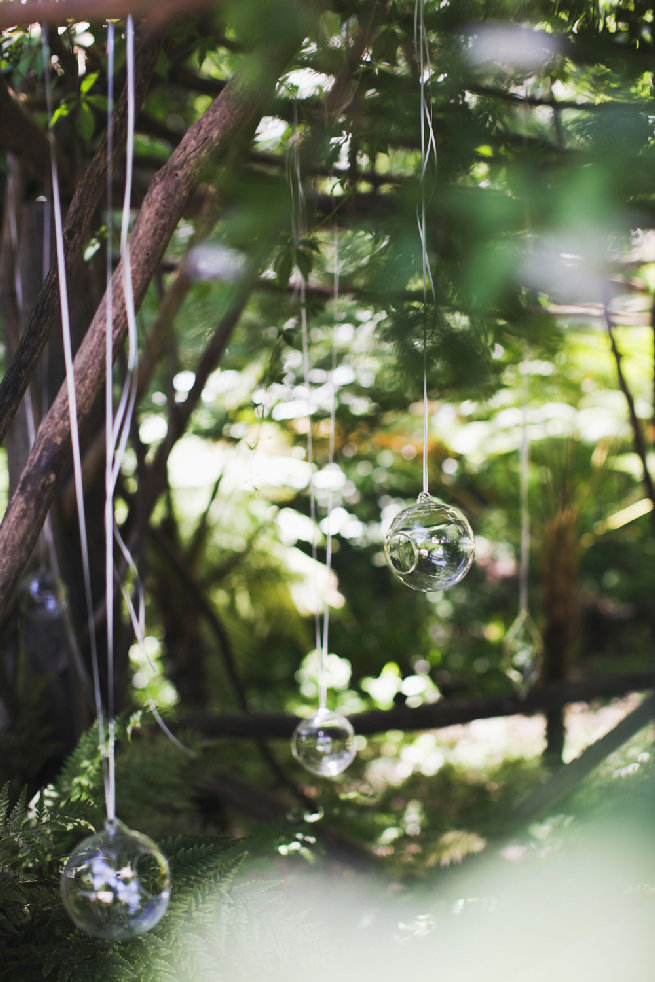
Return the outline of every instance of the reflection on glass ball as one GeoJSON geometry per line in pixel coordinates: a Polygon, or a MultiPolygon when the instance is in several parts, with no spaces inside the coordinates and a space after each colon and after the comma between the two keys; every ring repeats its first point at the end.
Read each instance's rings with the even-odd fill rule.
{"type": "Polygon", "coordinates": [[[68,859],[61,876],[61,890],[65,908],[76,926],[90,935],[110,940],[124,940],[151,930],[165,913],[170,895],[170,878],[167,860],[149,837],[129,829],[118,821],[107,822],[104,830],[82,841],[68,859]]]}
{"type": "Polygon", "coordinates": [[[316,713],[300,722],[295,729],[292,738],[292,753],[301,765],[311,772],[324,777],[333,777],[343,772],[352,762],[355,756],[354,737],[354,730],[349,720],[339,714],[326,709],[319,709],[316,713]]]}
{"type": "Polygon", "coordinates": [[[457,508],[423,492],[419,496],[416,503],[400,512],[393,520],[385,538],[385,555],[392,572],[406,585],[415,590],[426,592],[443,590],[457,583],[466,575],[473,561],[475,545],[473,532],[465,515],[457,508]]]}
{"type": "Polygon", "coordinates": [[[25,582],[23,600],[23,608],[26,615],[36,619],[53,620],[61,616],[65,603],[65,592],[63,584],[51,571],[46,568],[42,568],[29,575],[25,582]]]}
{"type": "Polygon", "coordinates": [[[541,669],[542,651],[542,639],[527,610],[520,612],[508,630],[504,642],[505,664],[505,672],[519,693],[524,696],[532,686],[538,681],[541,669]]]}

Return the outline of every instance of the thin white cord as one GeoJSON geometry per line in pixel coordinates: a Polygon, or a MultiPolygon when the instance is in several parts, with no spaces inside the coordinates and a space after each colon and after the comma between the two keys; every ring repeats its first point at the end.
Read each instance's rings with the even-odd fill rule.
{"type": "MultiPolygon", "coordinates": [[[[312,427],[312,410],[309,374],[309,346],[306,299],[306,285],[304,276],[300,274],[294,286],[300,309],[301,336],[304,383],[307,399],[307,457],[310,473],[308,489],[309,497],[310,518],[312,529],[311,554],[312,558],[312,573],[315,598],[314,620],[315,636],[315,650],[321,653],[320,608],[321,604],[316,571],[318,561],[317,556],[316,505],[314,485],[314,461],[312,427]]],[[[306,204],[300,164],[297,103],[294,98],[293,109],[293,134],[290,154],[287,159],[287,176],[291,199],[291,219],[293,244],[297,250],[301,237],[306,233],[306,204]]],[[[318,688],[321,692],[321,680],[319,676],[318,688]]]]}
{"type": "MultiPolygon", "coordinates": [[[[115,764],[114,645],[115,641],[114,606],[114,500],[113,496],[114,486],[113,473],[115,446],[113,435],[114,420],[113,399],[113,297],[112,274],[113,228],[113,158],[114,136],[113,122],[114,100],[114,43],[115,39],[114,22],[108,21],[107,28],[107,150],[106,215],[107,236],[106,245],[106,319],[105,344],[105,501],[104,520],[105,542],[105,563],[107,691],[109,742],[109,782],[111,800],[115,803],[115,764]]],[[[112,809],[111,818],[115,817],[115,804],[112,809]]]]}
{"type": "Polygon", "coordinates": [[[108,753],[105,731],[105,721],[100,684],[98,654],[94,627],[92,594],[87,530],[84,503],[82,467],[78,424],[68,296],[66,275],[62,212],[55,142],[51,127],[53,113],[49,63],[50,57],[47,28],[42,26],[42,46],[44,66],[44,76],[51,163],[51,173],[56,250],[66,383],[68,400],[75,490],[83,576],[83,580],[92,668],[93,687],[98,729],[98,737],[101,754],[107,819],[111,821],[115,816],[109,776],[108,753]]]}
{"type": "MultiPolygon", "coordinates": [[[[127,122],[124,189],[121,221],[120,250],[122,266],[122,283],[127,325],[127,345],[128,353],[126,375],[116,411],[113,404],[113,359],[112,220],[113,95],[114,39],[113,25],[108,23],[107,46],[108,59],[107,174],[107,313],[106,348],[106,457],[105,480],[106,602],[110,793],[115,802],[115,722],[114,699],[115,672],[114,577],[114,544],[116,544],[134,580],[137,597],[136,605],[124,584],[121,589],[137,643],[154,672],[155,667],[148,655],[145,643],[145,593],[135,562],[116,525],[114,507],[115,490],[123,462],[136,402],[138,362],[138,331],[132,279],[129,234],[134,161],[135,91],[134,23],[131,14],[126,21],[126,68],[127,122]]],[[[158,725],[175,746],[189,754],[193,753],[176,738],[164,722],[147,687],[148,707],[158,725]]]]}
{"type": "Polygon", "coordinates": [[[528,584],[530,541],[530,523],[528,489],[529,463],[529,444],[528,421],[529,388],[528,357],[526,352],[526,356],[521,364],[521,369],[523,373],[522,392],[522,413],[520,455],[520,556],[519,579],[519,615],[525,615],[528,610],[528,584]]]}
{"type": "MultiPolygon", "coordinates": [[[[335,382],[336,362],[336,309],[339,298],[339,248],[338,227],[335,226],[334,239],[334,260],[335,264],[333,284],[333,316],[331,344],[330,393],[330,420],[328,454],[328,467],[331,468],[334,461],[336,430],[336,386],[335,382]]],[[[320,663],[318,684],[319,700],[319,709],[325,709],[327,705],[327,686],[329,643],[329,604],[326,598],[324,605],[320,663]]],[[[331,518],[333,498],[332,488],[329,489],[327,504],[326,556],[327,579],[329,584],[332,568],[332,533],[331,518]]]]}
{"type": "Polygon", "coordinates": [[[312,413],[309,374],[308,332],[305,282],[302,278],[299,288],[300,316],[304,382],[307,396],[307,458],[310,471],[309,484],[309,499],[310,517],[312,529],[311,552],[313,562],[312,573],[316,601],[314,613],[315,627],[315,650],[320,652],[320,593],[318,586],[316,569],[317,561],[316,503],[314,485],[314,461],[311,417],[312,413]]]}
{"type": "Polygon", "coordinates": [[[420,202],[417,208],[417,222],[421,248],[423,289],[423,458],[422,466],[423,493],[428,495],[428,459],[429,419],[427,373],[427,319],[426,315],[428,288],[431,294],[432,302],[436,302],[435,288],[428,255],[427,236],[425,180],[430,158],[434,156],[435,166],[437,159],[437,150],[433,124],[431,107],[426,97],[426,82],[429,78],[431,70],[424,15],[424,0],[416,0],[414,15],[414,45],[419,67],[420,122],[421,166],[420,187],[420,202]]]}

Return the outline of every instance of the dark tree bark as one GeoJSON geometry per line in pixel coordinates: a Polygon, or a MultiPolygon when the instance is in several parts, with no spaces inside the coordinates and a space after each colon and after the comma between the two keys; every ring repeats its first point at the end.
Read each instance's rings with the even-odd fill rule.
{"type": "MultiPolygon", "coordinates": [[[[275,81],[292,56],[305,33],[306,23],[299,17],[283,46],[267,51],[258,50],[246,62],[204,114],[189,130],[169,160],[154,178],[139,213],[130,241],[132,282],[136,307],[140,305],[191,194],[211,163],[219,157],[248,144],[259,119],[273,94],[275,81]]],[[[70,451],[70,435],[67,394],[62,387],[39,430],[29,460],[0,527],[0,550],[8,559],[0,569],[0,619],[7,610],[20,573],[31,552],[54,495],[57,481],[70,451]]],[[[74,361],[79,425],[84,424],[103,385],[106,318],[105,305],[102,301],[74,361]]],[[[115,307],[113,330],[114,351],[119,350],[126,336],[127,320],[122,297],[122,262],[113,276],[115,307]]],[[[32,359],[20,374],[26,385],[34,365],[32,359]]],[[[47,296],[54,302],[54,277],[49,277],[47,296]]],[[[43,311],[35,323],[37,330],[43,318],[43,311]]],[[[13,406],[18,396],[15,391],[9,404],[13,406]]]]}

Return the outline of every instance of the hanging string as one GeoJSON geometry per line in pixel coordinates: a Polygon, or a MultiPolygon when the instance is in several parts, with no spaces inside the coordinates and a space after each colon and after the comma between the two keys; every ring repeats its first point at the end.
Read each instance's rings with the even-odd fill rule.
{"type": "MultiPolygon", "coordinates": [[[[318,683],[318,710],[299,722],[292,735],[291,747],[294,757],[308,770],[323,777],[334,777],[343,772],[352,762],[356,754],[354,730],[350,721],[340,714],[327,709],[327,674],[329,615],[327,589],[320,594],[315,580],[316,604],[315,608],[316,650],[319,656],[318,683]],[[323,614],[322,635],[320,617],[321,610],[323,614]]],[[[304,276],[301,280],[300,293],[302,307],[301,322],[303,338],[303,360],[308,403],[308,455],[311,467],[310,488],[310,509],[312,524],[312,555],[315,574],[317,569],[316,548],[316,525],[311,421],[312,409],[310,399],[308,337],[305,304],[304,276]]],[[[332,332],[332,351],[330,381],[331,391],[329,457],[328,467],[334,462],[335,407],[336,403],[335,382],[336,355],[335,350],[335,323],[333,319],[332,332]]],[[[330,582],[332,559],[332,537],[330,525],[332,506],[332,493],[328,490],[326,534],[327,541],[326,552],[327,586],[330,582]]],[[[294,142],[294,173],[289,175],[294,179],[297,191],[292,190],[292,203],[303,201],[297,138],[294,142]]],[[[338,295],[338,244],[335,239],[335,301],[338,295]]],[[[294,215],[294,243],[299,243],[297,211],[294,215]]]]}
{"type": "MultiPolygon", "coordinates": [[[[530,545],[530,522],[528,485],[530,444],[528,424],[529,390],[529,372],[530,350],[528,342],[525,348],[520,368],[522,376],[521,391],[522,412],[521,419],[521,439],[519,453],[519,467],[520,549],[519,582],[519,617],[525,618],[528,613],[528,588],[530,545]]],[[[527,186],[524,191],[525,197],[524,212],[529,251],[532,252],[532,220],[529,196],[527,186]]],[[[525,100],[523,106],[523,149],[527,149],[529,108],[525,100]]],[[[528,29],[528,7],[527,0],[523,2],[523,29],[528,29]]],[[[528,85],[524,84],[524,96],[527,101],[528,85]]]]}
{"type": "Polygon", "coordinates": [[[423,294],[423,493],[428,495],[428,453],[429,415],[427,381],[427,315],[428,291],[430,291],[432,302],[437,302],[429,259],[427,244],[426,199],[425,183],[428,168],[431,157],[437,162],[437,149],[433,125],[431,104],[427,97],[426,89],[430,79],[431,71],[424,12],[424,0],[416,0],[414,15],[414,44],[419,72],[421,172],[420,177],[420,199],[417,209],[417,222],[421,247],[423,294]]]}
{"type": "Polygon", "coordinates": [[[106,297],[105,370],[105,507],[104,515],[105,553],[106,638],[107,648],[107,703],[109,738],[109,780],[112,802],[115,801],[115,718],[114,629],[114,515],[113,480],[114,448],[113,429],[114,425],[113,404],[113,299],[112,276],[113,228],[113,165],[114,132],[113,125],[114,97],[114,47],[115,31],[113,21],[108,21],[107,29],[107,133],[106,222],[107,233],[106,246],[106,297]]]}
{"type": "MultiPolygon", "coordinates": [[[[145,592],[137,567],[115,521],[114,501],[116,486],[123,462],[136,402],[138,382],[138,330],[132,280],[129,234],[134,163],[135,95],[134,23],[131,14],[126,19],[126,68],[127,124],[125,161],[125,179],[121,218],[120,251],[122,266],[122,283],[127,325],[127,357],[126,374],[118,405],[114,412],[113,397],[113,323],[112,250],[113,200],[112,187],[113,127],[114,25],[109,21],[107,31],[107,49],[108,71],[107,96],[108,105],[107,120],[107,279],[106,302],[107,306],[106,355],[106,457],[105,478],[106,606],[108,705],[108,752],[111,796],[115,798],[115,699],[114,548],[116,544],[135,585],[136,603],[124,583],[121,590],[137,644],[154,675],[156,669],[145,644],[145,592]]],[[[161,730],[176,747],[191,755],[192,751],[178,740],[165,723],[147,685],[146,690],[149,710],[161,730]]]]}
{"type": "Polygon", "coordinates": [[[528,585],[530,538],[530,522],[528,492],[529,454],[528,413],[529,387],[529,369],[527,353],[521,364],[522,380],[522,413],[520,453],[520,556],[519,579],[519,615],[525,616],[528,610],[528,585]]]}
{"type": "Polygon", "coordinates": [[[83,584],[92,667],[92,681],[102,767],[107,821],[115,820],[115,804],[110,779],[105,718],[100,683],[98,649],[95,636],[87,528],[84,503],[82,467],[77,411],[68,295],[66,274],[62,211],[56,146],[52,129],[53,105],[49,64],[50,54],[47,26],[43,25],[41,31],[44,72],[44,81],[50,150],[52,195],[62,334],[65,368],[65,381],[68,400],[74,479],[83,579],[83,584]]]}
{"type": "MultiPolygon", "coordinates": [[[[307,457],[310,473],[308,489],[310,518],[312,528],[311,551],[313,572],[312,577],[315,597],[314,614],[315,649],[318,653],[322,651],[320,618],[320,594],[317,578],[317,563],[316,500],[314,484],[314,462],[309,357],[309,341],[308,332],[305,278],[299,270],[294,279],[294,295],[299,303],[304,384],[307,400],[307,457]]],[[[293,100],[293,133],[290,153],[287,158],[287,177],[291,200],[291,222],[294,251],[298,250],[302,236],[306,233],[306,203],[300,163],[297,99],[293,100]]],[[[323,684],[319,676],[319,693],[323,684]]]]}
{"type": "MultiPolygon", "coordinates": [[[[23,281],[19,253],[18,215],[16,209],[16,182],[13,168],[10,168],[8,176],[8,212],[9,232],[14,264],[14,287],[20,328],[23,328],[25,311],[23,281]]],[[[61,574],[55,546],[50,513],[45,518],[42,532],[39,538],[37,548],[39,567],[38,574],[42,575],[44,569],[48,566],[57,584],[61,584],[61,574]]],[[[84,688],[86,693],[90,692],[91,686],[83,661],[73,626],[68,604],[64,601],[60,607],[60,615],[71,657],[78,677],[84,688]]],[[[44,282],[50,267],[51,211],[49,202],[44,195],[44,208],[41,283],[44,282]]],[[[31,389],[29,386],[25,394],[25,404],[28,443],[30,450],[34,444],[37,426],[37,413],[31,389]]],[[[46,398],[43,394],[42,405],[46,404],[46,398]]]]}
{"type": "MultiPolygon", "coordinates": [[[[328,469],[331,470],[334,462],[336,426],[336,385],[335,381],[336,365],[336,315],[339,296],[339,244],[338,227],[335,225],[334,236],[333,318],[331,337],[330,392],[330,411],[328,457],[328,469]]],[[[319,709],[325,709],[327,705],[327,687],[329,644],[329,604],[326,599],[323,606],[323,625],[318,683],[319,709]]],[[[333,491],[330,485],[327,502],[326,543],[326,568],[328,584],[331,578],[332,566],[332,524],[331,520],[333,499],[333,491]]]]}

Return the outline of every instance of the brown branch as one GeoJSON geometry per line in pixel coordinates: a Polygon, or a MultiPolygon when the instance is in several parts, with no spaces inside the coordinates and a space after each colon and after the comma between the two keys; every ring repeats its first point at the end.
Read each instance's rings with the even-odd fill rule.
{"type": "Polygon", "coordinates": [[[655,719],[655,695],[650,695],[634,710],[626,716],[609,732],[586,748],[580,755],[568,764],[560,768],[528,797],[518,808],[515,813],[517,823],[522,824],[529,822],[554,807],[576,788],[587,775],[634,735],[655,719]]]}
{"type": "MultiPolygon", "coordinates": [[[[8,429],[26,390],[46,342],[59,305],[58,276],[54,261],[32,310],[29,320],[15,355],[0,385],[0,444],[4,441],[8,429]]],[[[63,234],[66,251],[67,280],[71,280],[80,265],[94,215],[105,191],[107,170],[107,148],[105,135],[76,189],[64,223],[63,234]]],[[[162,41],[149,37],[140,48],[137,60],[136,89],[136,106],[142,105],[154,69],[162,41]]],[[[114,165],[118,162],[126,141],[127,97],[124,88],[114,114],[114,165]]]]}
{"type": "Polygon", "coordinates": [[[496,99],[514,104],[550,108],[555,111],[570,110],[578,110],[588,112],[604,112],[617,109],[631,111],[638,111],[652,114],[655,103],[646,101],[633,102],[617,101],[593,102],[582,102],[574,100],[558,100],[552,96],[545,97],[528,94],[521,95],[493,86],[479,84],[468,86],[468,90],[474,94],[496,99]]]}
{"type": "MultiPolygon", "coordinates": [[[[151,528],[150,535],[153,542],[177,577],[190,602],[206,621],[218,641],[225,669],[241,709],[246,713],[250,712],[249,702],[245,686],[237,667],[236,659],[228,633],[212,605],[208,602],[200,585],[194,579],[188,569],[176,554],[164,535],[157,529],[151,528]]],[[[308,806],[310,802],[287,776],[263,738],[256,735],[254,738],[262,758],[280,783],[288,788],[303,805],[308,806]]]]}
{"type": "MultiPolygon", "coordinates": [[[[138,215],[130,241],[131,270],[134,299],[138,308],[193,191],[212,162],[252,137],[257,123],[269,102],[278,76],[291,59],[307,28],[300,17],[293,24],[285,43],[276,48],[256,51],[197,122],[192,125],[171,157],[154,178],[138,215]]],[[[66,389],[62,386],[39,430],[31,453],[17,489],[8,506],[0,530],[0,620],[7,610],[21,571],[30,555],[53,497],[59,473],[70,452],[69,410],[66,389]]],[[[86,420],[104,382],[104,358],[106,323],[106,304],[103,298],[75,358],[75,374],[79,424],[86,420]]],[[[113,341],[114,351],[119,351],[127,332],[126,306],[118,301],[123,295],[123,265],[122,261],[113,276],[114,306],[113,341]]]]}
{"type": "Polygon", "coordinates": [[[619,386],[626,400],[633,439],[633,444],[642,466],[642,478],[646,494],[654,506],[650,514],[655,528],[655,487],[649,469],[647,459],[647,451],[641,425],[636,410],[634,399],[623,370],[622,363],[622,357],[615,338],[612,319],[606,304],[604,312],[605,323],[616,368],[619,386]]]}
{"type": "Polygon", "coordinates": [[[233,690],[238,704],[244,712],[249,713],[250,709],[246,690],[237,668],[233,649],[225,627],[212,606],[207,600],[200,584],[196,583],[192,575],[180,557],[177,556],[165,535],[157,527],[152,527],[149,532],[150,539],[175,574],[190,601],[205,620],[216,638],[221,654],[225,671],[233,690]]]}
{"type": "MultiPolygon", "coordinates": [[[[9,88],[3,78],[0,76],[0,145],[8,152],[14,155],[31,175],[41,181],[47,180],[50,170],[50,144],[47,136],[31,115],[27,112],[18,98],[9,88]]],[[[61,154],[58,161],[61,177],[65,181],[68,169],[67,159],[61,154]]]]}
{"type": "MultiPolygon", "coordinates": [[[[255,818],[261,822],[289,822],[289,806],[260,785],[256,786],[223,769],[212,768],[212,773],[199,780],[198,789],[222,804],[255,818]]],[[[376,856],[364,846],[348,836],[344,831],[329,828],[323,821],[312,826],[312,834],[323,848],[328,858],[337,860],[341,863],[357,866],[375,867],[377,862],[376,856]]],[[[308,808],[312,810],[316,809],[316,801],[308,802],[308,808]]]]}
{"type": "Polygon", "coordinates": [[[102,22],[108,19],[124,20],[128,15],[147,18],[151,26],[158,27],[179,16],[185,16],[215,4],[217,0],[159,0],[155,3],[151,0],[60,0],[56,4],[49,0],[28,0],[24,3],[14,0],[0,4],[0,30],[40,23],[56,26],[64,25],[68,21],[77,21],[102,22]]]}
{"type": "MultiPolygon", "coordinates": [[[[574,702],[619,697],[631,692],[651,690],[655,684],[653,672],[648,670],[581,681],[548,684],[532,691],[523,699],[513,694],[501,696],[448,699],[414,708],[404,706],[385,710],[372,710],[349,716],[357,734],[370,735],[396,729],[406,732],[439,728],[466,723],[479,719],[539,713],[574,702]]],[[[295,715],[280,713],[259,713],[250,715],[238,714],[225,714],[218,716],[196,715],[180,722],[180,726],[188,726],[210,737],[251,738],[256,734],[270,738],[289,739],[299,720],[295,715]]]]}
{"type": "Polygon", "coordinates": [[[199,403],[209,375],[216,368],[240,317],[250,292],[244,289],[220,322],[196,367],[194,383],[184,402],[172,405],[166,436],[158,448],[153,461],[148,467],[143,477],[143,491],[140,506],[146,516],[150,515],[159,496],[166,486],[167,462],[174,445],[185,431],[191,416],[199,403]]]}
{"type": "MultiPolygon", "coordinates": [[[[139,359],[136,390],[137,405],[149,385],[158,363],[173,335],[174,321],[193,284],[186,272],[184,260],[174,266],[174,277],[163,297],[151,326],[142,352],[139,359]]],[[[83,460],[83,484],[84,490],[93,483],[105,463],[105,431],[103,426],[90,443],[83,460]]],[[[207,234],[217,214],[216,198],[210,195],[205,204],[190,243],[189,249],[207,234]]],[[[69,519],[74,516],[75,504],[75,490],[73,478],[61,492],[61,513],[69,519]]]]}

